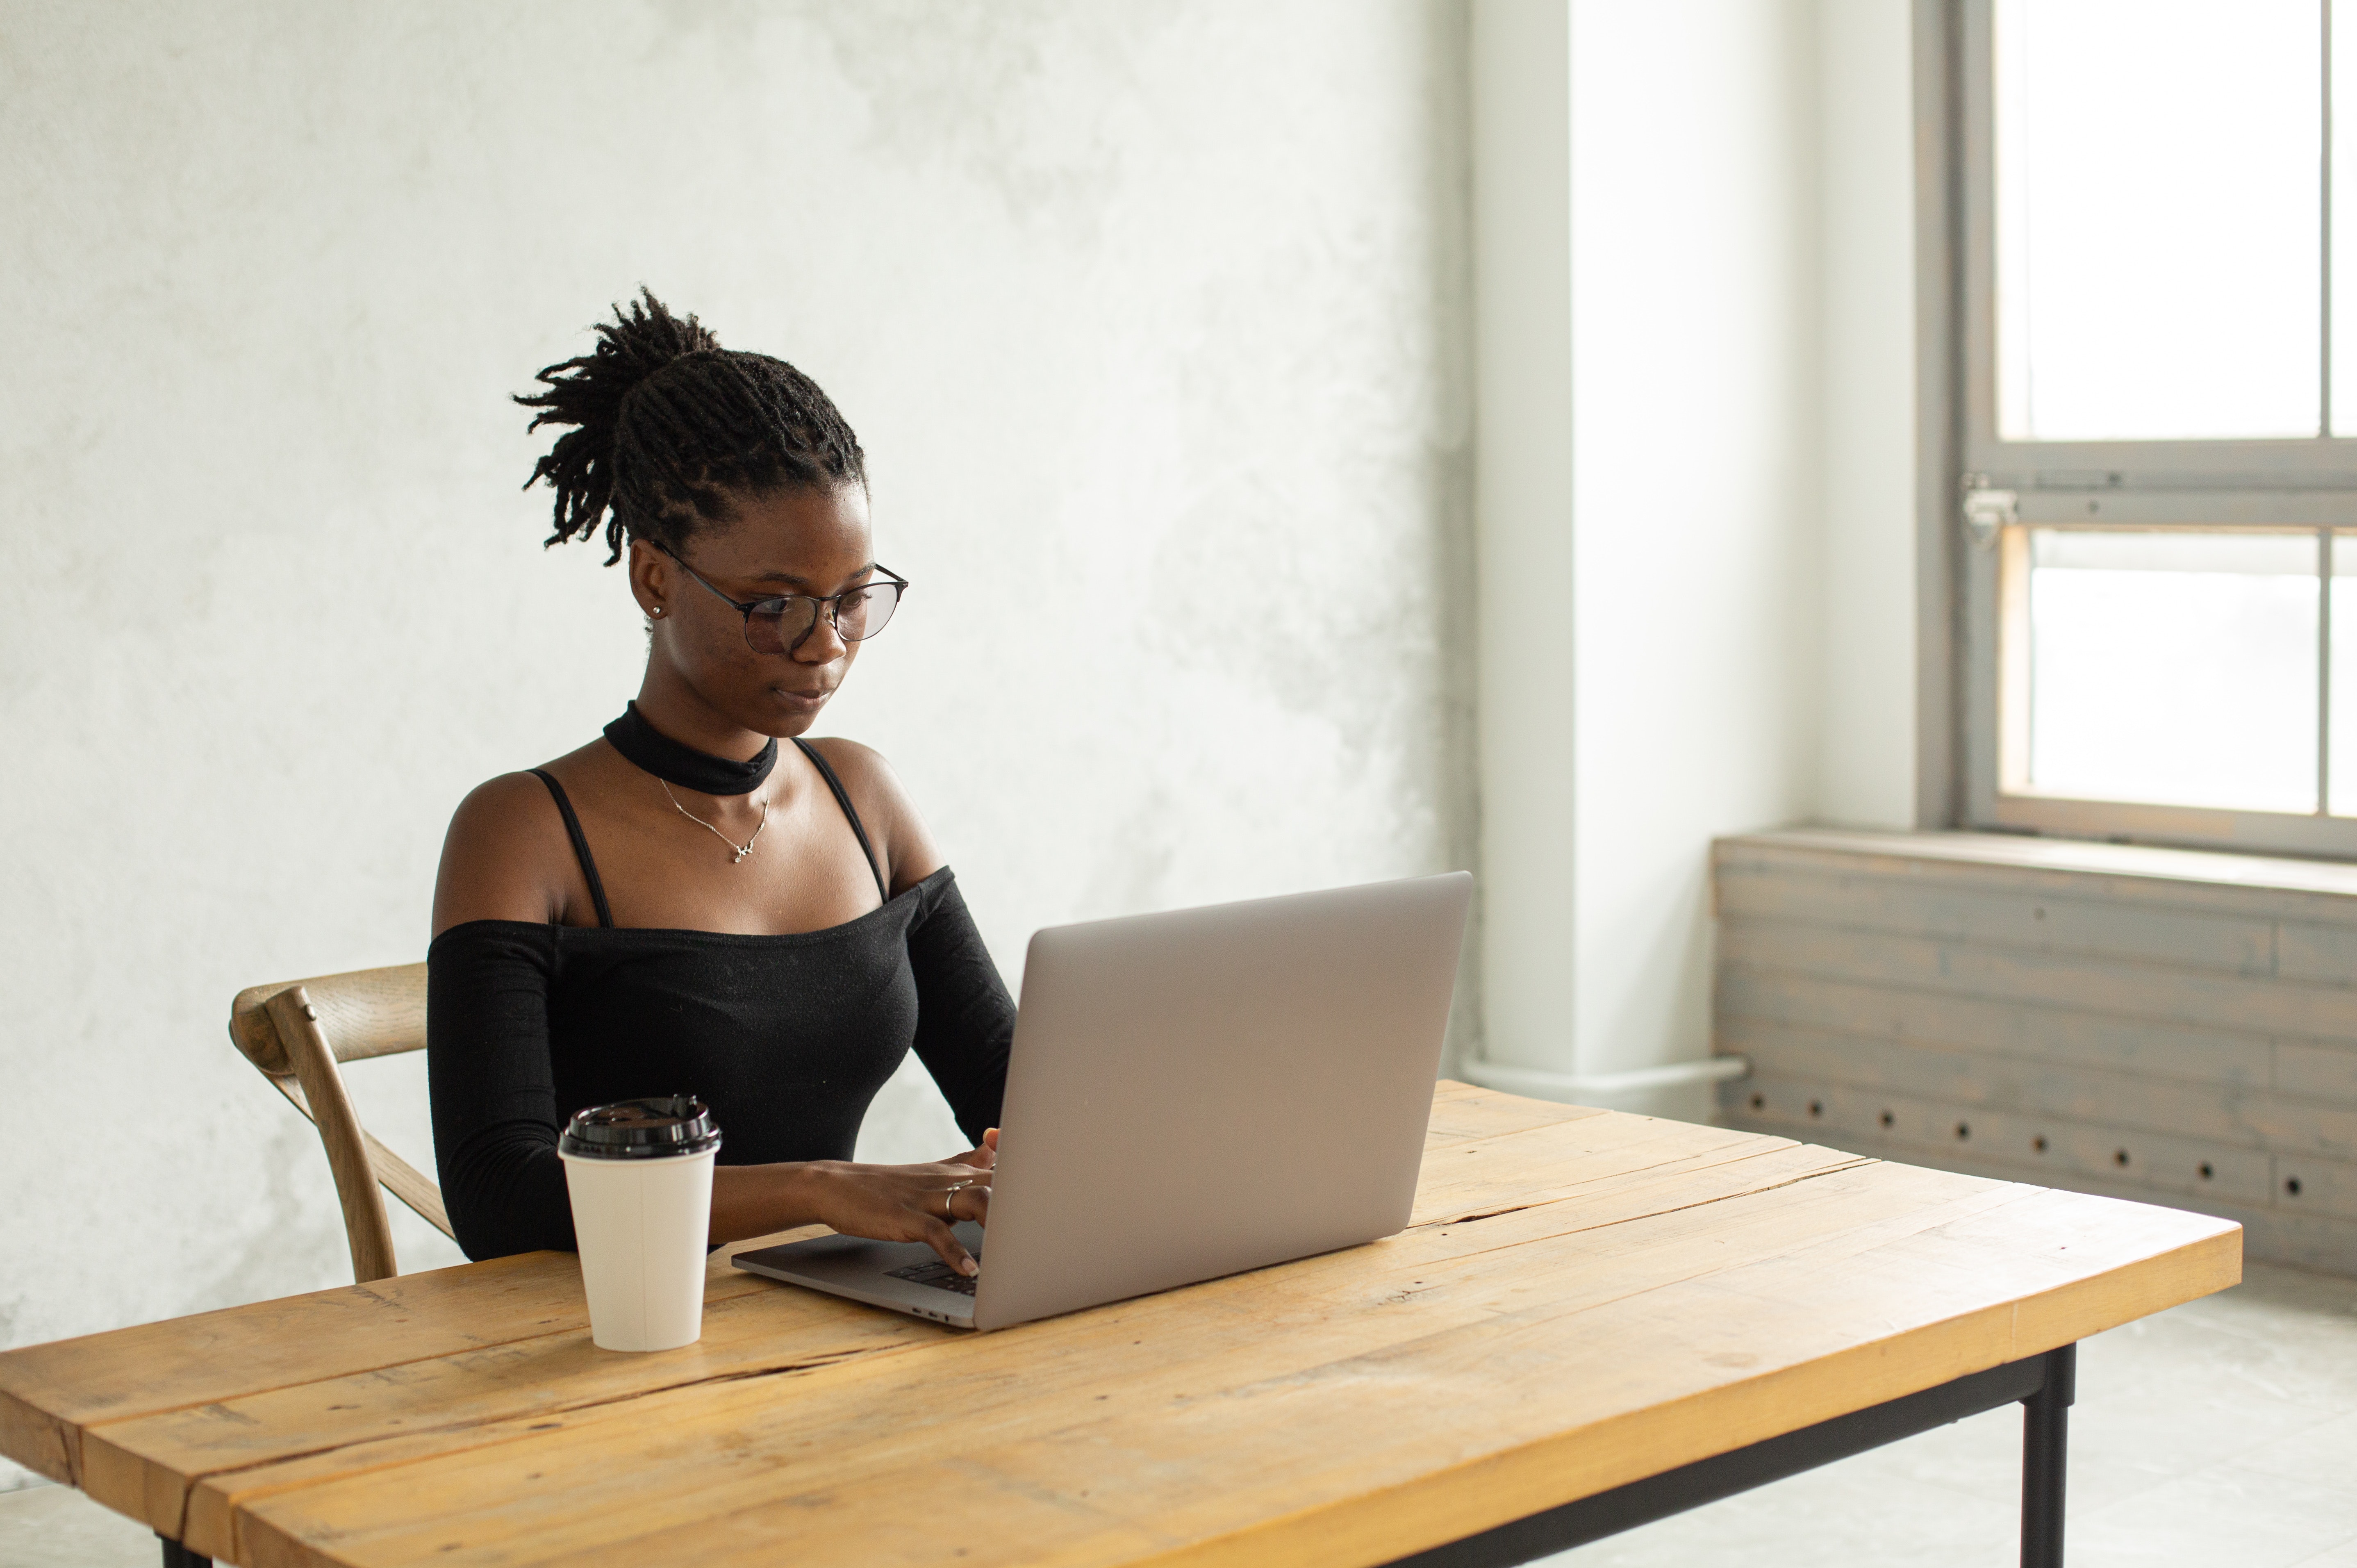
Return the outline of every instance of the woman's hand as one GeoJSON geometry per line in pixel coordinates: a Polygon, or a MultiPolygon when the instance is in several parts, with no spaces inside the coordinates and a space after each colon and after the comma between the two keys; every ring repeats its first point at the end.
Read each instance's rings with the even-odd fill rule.
{"type": "Polygon", "coordinates": [[[924,1241],[962,1275],[974,1276],[979,1266],[951,1228],[957,1221],[986,1222],[999,1130],[985,1132],[982,1144],[938,1163],[899,1165],[820,1162],[805,1166],[817,1219],[839,1233],[888,1241],[924,1241]]]}

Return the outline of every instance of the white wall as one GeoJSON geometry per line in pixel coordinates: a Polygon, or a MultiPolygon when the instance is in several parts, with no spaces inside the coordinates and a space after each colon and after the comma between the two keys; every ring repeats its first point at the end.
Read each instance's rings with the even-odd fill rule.
{"type": "MultiPolygon", "coordinates": [[[[506,399],[641,280],[739,345],[793,358],[838,399],[870,451],[882,556],[917,586],[823,727],[879,745],[931,815],[1009,979],[1032,928],[1071,918],[1438,869],[1470,861],[1469,677],[1461,647],[1469,394],[1462,371],[1462,12],[1442,0],[732,5],[593,0],[555,7],[299,3],[78,5],[0,0],[0,498],[8,562],[0,616],[0,847],[10,889],[0,955],[0,1075],[19,1112],[0,1147],[0,1345],[35,1341],[349,1278],[318,1144],[226,1042],[227,1002],[245,983],[420,957],[442,824],[470,783],[578,746],[634,691],[642,644],[620,577],[582,547],[544,555],[545,494],[517,491],[538,447],[506,399]]],[[[365,1111],[424,1155],[415,1063],[357,1069],[365,1111]]],[[[937,1103],[902,1085],[869,1147],[924,1152],[955,1135],[937,1103]]],[[[404,1264],[444,1258],[406,1227],[404,1264]]]]}
{"type": "MultiPolygon", "coordinates": [[[[1479,0],[1474,12],[1479,479],[1486,1048],[1489,1062],[1583,1079],[1699,1058],[1710,1047],[1707,843],[1715,834],[1816,818],[1910,826],[1914,780],[1912,224],[1910,13],[1898,0],[1479,0]],[[1567,401],[1568,418],[1531,420],[1567,401]]],[[[1565,1093],[1694,1117],[1707,1108],[1701,1088],[1617,1096],[1580,1080],[1565,1093]]]]}

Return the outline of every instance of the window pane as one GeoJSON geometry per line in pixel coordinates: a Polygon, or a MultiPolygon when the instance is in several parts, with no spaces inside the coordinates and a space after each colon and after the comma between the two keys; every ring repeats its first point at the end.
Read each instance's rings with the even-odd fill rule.
{"type": "Polygon", "coordinates": [[[2029,784],[2040,794],[2303,813],[2316,808],[2319,593],[2316,534],[2034,530],[2029,553],[2029,784]]]}
{"type": "Polygon", "coordinates": [[[1999,430],[2005,438],[2052,440],[2292,436],[2318,435],[2320,417],[2321,11],[2309,0],[1997,0],[1995,45],[1999,430]]]}
{"type": "Polygon", "coordinates": [[[2357,533],[2337,532],[2334,537],[2331,603],[2333,634],[2330,659],[2330,811],[2337,815],[2357,815],[2357,533]]]}

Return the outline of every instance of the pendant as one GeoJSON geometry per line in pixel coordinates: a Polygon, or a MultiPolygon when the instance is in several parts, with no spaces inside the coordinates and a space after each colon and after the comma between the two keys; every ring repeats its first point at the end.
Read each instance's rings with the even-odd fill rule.
{"type": "Polygon", "coordinates": [[[750,852],[750,846],[748,845],[744,848],[737,850],[733,857],[732,864],[741,863],[750,852]]]}

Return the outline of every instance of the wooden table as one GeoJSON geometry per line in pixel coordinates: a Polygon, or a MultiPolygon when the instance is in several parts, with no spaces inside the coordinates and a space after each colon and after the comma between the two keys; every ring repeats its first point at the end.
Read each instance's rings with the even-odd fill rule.
{"type": "Polygon", "coordinates": [[[2016,1398],[2030,1402],[2027,1556],[2059,1559],[2061,1424],[2074,1341],[2238,1281],[2239,1229],[2183,1212],[1877,1162],[1781,1139],[1439,1086],[1414,1224],[1376,1244],[986,1336],[969,1336],[713,1265],[701,1343],[648,1356],[595,1350],[573,1258],[542,1252],[208,1314],[0,1354],[0,1451],[186,1544],[167,1550],[248,1564],[503,1565],[578,1561],[723,1564],[1460,1564],[1512,1563],[2016,1398]]]}

